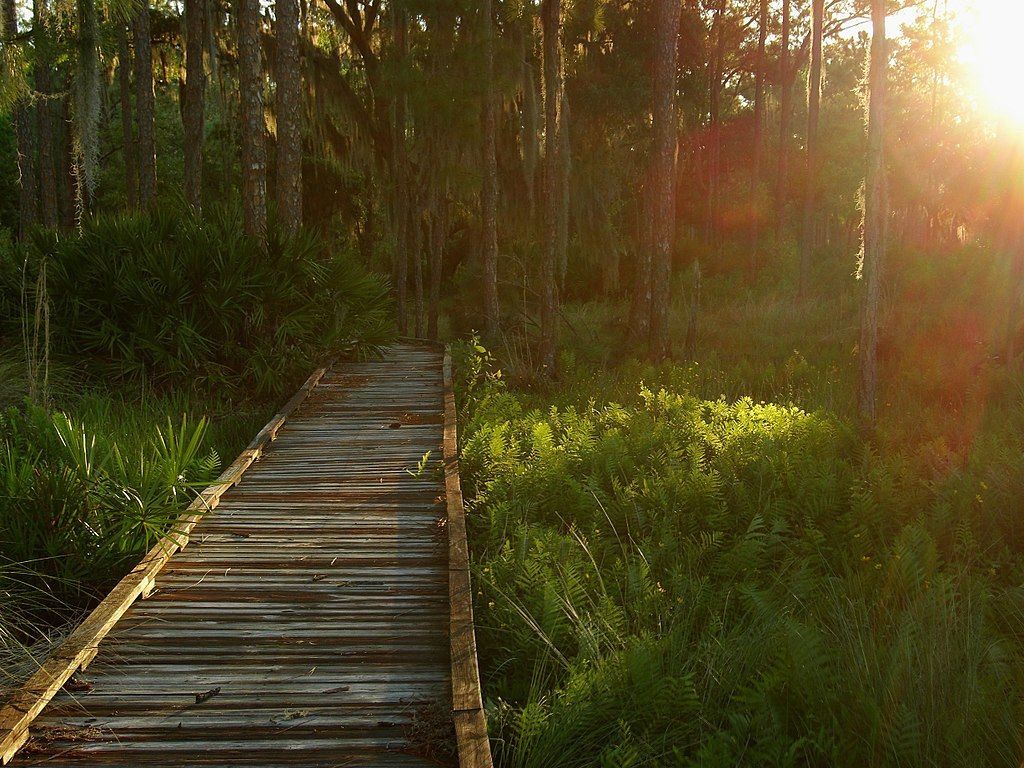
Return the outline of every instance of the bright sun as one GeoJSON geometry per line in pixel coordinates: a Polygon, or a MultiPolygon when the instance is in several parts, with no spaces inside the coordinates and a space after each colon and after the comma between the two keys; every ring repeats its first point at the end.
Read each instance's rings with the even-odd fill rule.
{"type": "Polygon", "coordinates": [[[1011,122],[1016,128],[1024,127],[1024,95],[1021,88],[1021,73],[1024,67],[1024,0],[968,0],[962,19],[962,42],[959,48],[959,57],[974,87],[981,107],[992,113],[993,117],[1011,122]]]}

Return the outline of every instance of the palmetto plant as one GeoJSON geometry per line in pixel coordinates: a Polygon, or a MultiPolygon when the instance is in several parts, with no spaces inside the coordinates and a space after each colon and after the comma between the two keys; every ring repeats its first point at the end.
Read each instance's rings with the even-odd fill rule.
{"type": "Polygon", "coordinates": [[[48,268],[51,333],[58,350],[106,377],[148,381],[157,385],[184,382],[243,388],[261,395],[276,395],[294,383],[316,359],[352,345],[372,346],[389,338],[385,287],[343,250],[333,250],[315,233],[306,232],[285,236],[273,229],[267,253],[243,234],[237,213],[225,209],[208,211],[205,219],[170,211],[89,220],[79,235],[66,238],[40,231],[20,254],[24,261],[7,268],[6,298],[21,288],[21,268],[30,272],[45,258],[48,268]]]}
{"type": "Polygon", "coordinates": [[[206,421],[168,423],[143,435],[114,437],[96,432],[63,412],[50,413],[33,406],[23,413],[12,410],[2,417],[4,437],[0,441],[0,563],[15,564],[35,575],[35,586],[51,598],[32,601],[43,614],[68,604],[83,604],[92,590],[102,591],[134,557],[156,541],[201,486],[213,479],[220,458],[206,446],[206,421]]]}

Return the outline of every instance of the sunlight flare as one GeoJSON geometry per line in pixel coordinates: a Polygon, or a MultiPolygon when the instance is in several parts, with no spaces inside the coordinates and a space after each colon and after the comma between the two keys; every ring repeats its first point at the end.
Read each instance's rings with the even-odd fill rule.
{"type": "Polygon", "coordinates": [[[975,0],[966,11],[962,21],[964,33],[959,49],[959,57],[975,93],[979,106],[996,118],[1010,123],[1015,127],[1024,129],[1024,98],[1020,92],[1019,74],[1024,64],[1024,3],[1019,0],[975,0]]]}

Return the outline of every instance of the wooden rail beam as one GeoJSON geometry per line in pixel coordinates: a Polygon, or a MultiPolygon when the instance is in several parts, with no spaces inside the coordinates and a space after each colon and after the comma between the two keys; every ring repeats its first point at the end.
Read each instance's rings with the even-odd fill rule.
{"type": "Polygon", "coordinates": [[[458,455],[457,421],[450,351],[446,349],[443,364],[444,394],[444,419],[443,442],[449,547],[449,582],[452,708],[460,768],[492,768],[493,764],[489,744],[485,714],[482,702],[474,627],[470,565],[464,504],[461,489],[458,455]]]}
{"type": "Polygon", "coordinates": [[[173,554],[187,545],[191,531],[206,513],[217,506],[222,495],[239,481],[244,473],[262,454],[274,439],[286,420],[314,389],[334,361],[324,367],[317,369],[212,485],[205,489],[179,517],[171,529],[113,589],[107,596],[55,650],[28,681],[0,709],[0,764],[6,765],[29,738],[29,726],[75,672],[86,667],[95,657],[100,643],[139,596],[147,597],[155,585],[156,577],[173,554]]]}

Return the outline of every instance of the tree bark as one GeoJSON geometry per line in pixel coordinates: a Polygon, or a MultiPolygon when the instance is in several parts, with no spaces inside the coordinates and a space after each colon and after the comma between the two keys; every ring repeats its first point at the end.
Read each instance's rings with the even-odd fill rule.
{"type": "Polygon", "coordinates": [[[202,178],[204,150],[204,108],[206,77],[204,65],[206,0],[185,0],[186,41],[186,78],[184,92],[184,197],[195,213],[200,214],[202,210],[202,178]]]}
{"type": "Polygon", "coordinates": [[[424,294],[423,271],[423,212],[418,197],[413,203],[410,227],[410,256],[412,260],[414,299],[414,338],[424,338],[424,294]]]}
{"type": "Polygon", "coordinates": [[[436,193],[430,223],[430,276],[427,337],[431,340],[436,341],[438,337],[438,320],[440,297],[440,290],[443,273],[443,254],[446,236],[447,218],[447,202],[446,193],[436,193]]]}
{"type": "Polygon", "coordinates": [[[569,106],[563,84],[561,103],[561,109],[558,130],[558,167],[557,190],[558,207],[557,212],[557,242],[558,288],[559,292],[564,286],[568,265],[568,256],[571,164],[570,115],[569,106]]]}
{"type": "Polygon", "coordinates": [[[40,221],[45,226],[54,230],[58,225],[57,179],[54,154],[53,105],[49,98],[52,88],[52,40],[49,30],[49,15],[45,0],[34,0],[33,11],[35,35],[36,59],[34,72],[36,89],[42,97],[36,107],[37,128],[39,140],[40,221]]]}
{"type": "Polygon", "coordinates": [[[296,232],[302,223],[302,76],[299,46],[299,11],[297,0],[276,0],[277,49],[276,54],[277,106],[277,178],[276,199],[280,220],[287,231],[296,232]]]}
{"type": "Polygon", "coordinates": [[[886,39],[886,0],[871,0],[872,32],[868,81],[868,151],[865,187],[862,260],[860,274],[863,281],[862,314],[860,341],[860,414],[866,421],[873,422],[877,413],[877,395],[878,381],[877,358],[881,272],[885,260],[888,214],[887,187],[885,167],[885,127],[888,54],[886,39]]]}
{"type": "Polygon", "coordinates": [[[142,209],[151,209],[155,203],[157,181],[155,147],[155,115],[153,69],[148,0],[142,0],[134,25],[136,111],[138,134],[138,150],[139,204],[142,209]]]}
{"type": "Polygon", "coordinates": [[[768,26],[768,0],[760,0],[759,18],[758,46],[755,67],[754,120],[753,142],[754,146],[753,181],[755,187],[760,183],[763,146],[763,132],[765,105],[764,95],[766,74],[765,55],[768,26]]]}
{"type": "Polygon", "coordinates": [[[121,118],[123,138],[123,151],[125,170],[126,199],[129,209],[137,209],[139,205],[138,148],[136,141],[132,116],[130,58],[127,31],[122,27],[119,36],[119,81],[121,118]]]}
{"type": "MultiPolygon", "coordinates": [[[[393,147],[392,152],[393,176],[395,183],[393,208],[396,240],[393,261],[393,279],[395,284],[398,333],[405,335],[408,331],[407,295],[408,291],[408,256],[410,213],[409,176],[408,172],[406,134],[407,110],[407,99],[404,90],[394,97],[393,108],[393,147]]],[[[407,51],[407,18],[404,6],[392,9],[395,42],[400,65],[404,67],[407,51]]]]}
{"type": "Polygon", "coordinates": [[[558,333],[558,299],[557,280],[558,258],[558,213],[557,180],[559,172],[558,147],[558,136],[561,107],[562,79],[560,46],[561,0],[542,0],[543,59],[544,79],[544,133],[543,208],[544,226],[540,326],[540,350],[539,361],[544,375],[556,376],[558,333]]]}
{"type": "Polygon", "coordinates": [[[777,162],[775,192],[776,196],[776,211],[775,222],[777,238],[781,236],[785,220],[788,191],[788,172],[789,146],[792,138],[790,124],[792,96],[792,87],[790,81],[791,0],[782,0],[782,24],[780,36],[780,53],[778,81],[779,121],[779,144],[777,152],[777,162]]]}
{"type": "Polygon", "coordinates": [[[242,191],[244,228],[246,233],[258,241],[261,247],[266,248],[267,239],[266,184],[266,145],[261,54],[259,0],[238,0],[238,33],[239,73],[241,96],[242,191]]]}
{"type": "Polygon", "coordinates": [[[720,207],[721,149],[721,94],[723,81],[725,37],[724,28],[725,0],[719,0],[713,19],[712,34],[714,41],[713,56],[710,69],[709,88],[709,125],[708,194],[706,215],[707,239],[718,249],[718,232],[717,219],[720,207]]]}
{"type": "Polygon", "coordinates": [[[819,133],[822,80],[822,59],[824,0],[812,0],[811,50],[808,77],[808,106],[806,142],[803,222],[800,249],[800,291],[803,296],[808,291],[813,254],[817,241],[817,199],[819,164],[819,133]]]}
{"type": "MultiPolygon", "coordinates": [[[[19,177],[19,234],[23,238],[31,226],[35,224],[38,216],[35,148],[35,133],[32,129],[33,107],[20,101],[13,109],[13,121],[17,143],[17,162],[19,177]]],[[[3,0],[3,35],[9,39],[17,38],[18,31],[16,4],[14,0],[3,0]]]]}
{"type": "Polygon", "coordinates": [[[649,352],[654,359],[664,359],[671,353],[668,328],[675,216],[675,157],[677,136],[676,89],[678,37],[681,5],[677,0],[659,0],[657,7],[658,19],[655,42],[656,54],[653,95],[653,120],[654,144],[651,158],[650,189],[645,198],[648,205],[647,219],[651,222],[651,243],[653,255],[650,336],[649,352]]]}
{"type": "Polygon", "coordinates": [[[499,330],[497,215],[497,198],[498,190],[496,148],[496,96],[494,90],[494,37],[492,0],[483,0],[481,10],[484,44],[485,72],[484,100],[482,120],[483,136],[483,174],[481,199],[482,219],[484,298],[484,328],[487,339],[496,339],[499,330]]]}

